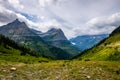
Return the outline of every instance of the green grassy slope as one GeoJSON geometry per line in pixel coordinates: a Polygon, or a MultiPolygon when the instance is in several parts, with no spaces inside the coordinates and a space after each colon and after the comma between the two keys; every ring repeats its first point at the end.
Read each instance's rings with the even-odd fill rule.
{"type": "Polygon", "coordinates": [[[108,61],[120,61],[120,28],[119,30],[120,27],[119,27],[113,31],[111,35],[110,33],[110,36],[102,41],[98,44],[92,48],[88,50],[83,52],[82,54],[81,52],[81,55],[77,57],[77,59],[82,60],[93,60],[108,61]]]}
{"type": "Polygon", "coordinates": [[[12,40],[10,40],[10,39],[5,37],[2,35],[0,35],[0,60],[5,61],[17,62],[32,63],[43,61],[47,61],[50,59],[46,58],[45,58],[41,56],[37,57],[37,53],[36,52],[26,48],[17,44],[12,40]]]}

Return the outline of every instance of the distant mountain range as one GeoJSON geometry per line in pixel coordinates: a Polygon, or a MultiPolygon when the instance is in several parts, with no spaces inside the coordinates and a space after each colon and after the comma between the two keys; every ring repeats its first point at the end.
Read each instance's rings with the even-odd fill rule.
{"type": "MultiPolygon", "coordinates": [[[[66,46],[64,46],[65,48],[70,50],[71,51],[75,49],[74,48],[73,46],[72,48],[70,43],[64,35],[64,33],[60,30],[58,30],[54,33],[54,30],[52,33],[52,29],[50,30],[46,33],[42,33],[39,31],[34,30],[29,28],[28,27],[25,22],[20,22],[17,18],[16,20],[6,25],[0,27],[0,33],[12,39],[16,42],[20,44],[25,46],[26,47],[30,48],[37,51],[38,53],[39,51],[39,55],[41,55],[54,58],[55,59],[68,59],[74,56],[75,55],[77,55],[77,49],[76,52],[72,54],[68,52],[66,51],[68,50],[61,50],[64,48],[59,47],[57,43],[57,46],[52,44],[56,44],[55,39],[58,40],[64,40],[68,42],[70,46],[70,49],[69,48],[68,44],[66,48],[66,46]],[[47,41],[52,41],[53,43],[51,44],[47,41]],[[44,35],[49,34],[49,37],[48,35],[46,36],[44,35]],[[37,34],[40,33],[42,34],[37,34]],[[52,35],[54,34],[55,34],[56,35],[52,35]],[[57,33],[57,36],[56,34],[57,33]]],[[[62,44],[58,44],[60,45],[64,45],[64,43],[60,43],[62,44]]]]}
{"type": "Polygon", "coordinates": [[[109,36],[110,37],[106,38],[93,47],[81,53],[80,55],[76,56],[76,59],[90,61],[88,60],[93,60],[97,61],[95,60],[104,61],[120,61],[120,26],[112,32],[109,36]]]}
{"type": "Polygon", "coordinates": [[[106,38],[110,35],[106,34],[103,34],[99,35],[88,35],[78,36],[74,38],[70,39],[70,42],[75,45],[78,49],[82,51],[88,49],[92,47],[99,42],[105,38],[106,38]]]}

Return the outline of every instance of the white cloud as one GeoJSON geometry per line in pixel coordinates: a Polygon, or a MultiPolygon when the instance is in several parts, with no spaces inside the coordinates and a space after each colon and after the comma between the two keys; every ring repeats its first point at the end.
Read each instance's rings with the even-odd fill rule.
{"type": "Polygon", "coordinates": [[[84,27],[80,27],[74,28],[74,30],[76,33],[76,35],[88,35],[103,34],[108,34],[112,32],[116,27],[120,26],[120,12],[113,14],[110,16],[97,17],[90,20],[84,25],[82,26],[84,27]]]}
{"type": "MultiPolygon", "coordinates": [[[[45,20],[44,19],[44,16],[41,17],[42,20],[43,18],[43,21],[41,22],[33,22],[29,20],[24,16],[19,13],[17,13],[2,7],[0,7],[0,26],[4,25],[13,21],[17,18],[21,21],[27,22],[25,23],[31,28],[39,30],[45,32],[51,28],[54,28],[52,27],[56,28],[60,28],[64,31],[66,36],[69,38],[75,36],[75,34],[76,33],[72,32],[72,30],[68,30],[68,29],[69,28],[65,27],[66,23],[63,24],[59,22],[55,19],[45,20]]],[[[71,26],[69,25],[67,24],[67,26],[71,26]]]]}
{"type": "Polygon", "coordinates": [[[64,32],[68,39],[69,38],[74,37],[78,35],[84,35],[89,34],[87,35],[96,34],[100,34],[109,33],[118,26],[120,25],[120,17],[119,4],[119,0],[110,0],[112,1],[106,0],[102,0],[98,1],[94,0],[89,1],[83,0],[28,0],[30,1],[24,0],[0,0],[0,25],[10,22],[18,18],[22,21],[25,21],[29,27],[36,29],[38,29],[45,32],[46,31],[52,27],[61,28],[64,32]],[[26,17],[25,15],[21,15],[21,13],[24,13],[29,15],[33,15],[37,17],[38,18],[33,18],[38,20],[34,22],[31,18],[31,20],[26,17]],[[109,2],[109,6],[105,4],[109,2]],[[104,17],[99,17],[102,16],[104,17]],[[85,6],[86,5],[88,6],[85,6]],[[115,13],[116,12],[118,13],[115,13]],[[116,14],[113,14],[114,13],[116,14]],[[111,15],[112,14],[114,15],[111,15]],[[107,16],[108,15],[110,16],[107,16]]]}
{"type": "Polygon", "coordinates": [[[43,8],[52,3],[53,0],[39,0],[39,3],[42,8],[43,8]]]}
{"type": "Polygon", "coordinates": [[[60,28],[61,24],[54,19],[50,20],[45,20],[44,22],[44,17],[43,15],[41,18],[43,21],[41,22],[33,22],[29,20],[24,16],[19,13],[17,13],[11,10],[5,8],[1,6],[0,7],[0,26],[4,25],[13,21],[18,18],[21,22],[22,21],[26,22],[27,25],[31,28],[37,29],[41,31],[45,32],[51,28],[53,27],[58,28],[60,28]]]}
{"type": "Polygon", "coordinates": [[[0,19],[1,25],[4,24],[5,24],[14,20],[15,18],[16,20],[17,15],[16,17],[15,13],[10,10],[7,9],[1,6],[0,7],[0,19]]]}
{"type": "Polygon", "coordinates": [[[14,8],[19,9],[23,9],[24,7],[24,6],[20,4],[19,0],[8,0],[8,1],[14,8]]]}
{"type": "Polygon", "coordinates": [[[13,21],[18,18],[20,21],[24,21],[25,22],[29,25],[30,23],[34,23],[31,21],[30,21],[25,17],[19,13],[17,13],[11,10],[7,9],[4,7],[0,6],[0,26],[4,25],[13,21]]]}
{"type": "Polygon", "coordinates": [[[50,5],[55,5],[59,4],[64,1],[66,0],[39,0],[39,3],[42,8],[43,8],[50,5]]]}
{"type": "Polygon", "coordinates": [[[53,27],[57,28],[61,28],[64,32],[67,37],[69,38],[74,37],[80,35],[86,35],[101,34],[107,34],[109,33],[118,26],[120,25],[120,13],[116,13],[110,16],[100,17],[94,18],[90,20],[84,25],[79,27],[75,27],[71,26],[72,25],[64,22],[65,23],[61,22],[63,23],[58,22],[56,19],[44,20],[44,19],[46,17],[42,16],[39,18],[43,19],[43,20],[42,22],[33,22],[29,20],[24,16],[19,13],[14,12],[3,7],[0,7],[0,16],[1,16],[0,20],[0,24],[2,25],[6,23],[11,22],[17,18],[19,18],[20,22],[21,21],[27,22],[25,23],[31,28],[32,28],[45,32],[51,28],[53,27]]]}
{"type": "Polygon", "coordinates": [[[20,1],[18,0],[0,0],[0,5],[8,9],[16,11],[23,10],[24,8],[24,7],[21,3],[20,5],[20,1]]]}
{"type": "Polygon", "coordinates": [[[103,28],[108,27],[109,29],[109,26],[114,26],[118,27],[120,24],[120,12],[116,13],[111,15],[112,16],[108,16],[102,17],[94,18],[87,22],[87,26],[91,27],[92,29],[92,27],[103,28]]]}

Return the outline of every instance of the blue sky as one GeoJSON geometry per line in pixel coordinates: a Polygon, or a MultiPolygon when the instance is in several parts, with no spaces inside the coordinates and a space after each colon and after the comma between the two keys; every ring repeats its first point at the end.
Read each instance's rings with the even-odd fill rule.
{"type": "Polygon", "coordinates": [[[119,7],[120,0],[28,0],[0,0],[0,25],[3,25],[8,23],[11,22],[17,18],[19,18],[20,21],[25,21],[27,25],[31,28],[33,28],[44,32],[48,30],[53,27],[57,28],[61,28],[64,32],[68,39],[79,35],[87,35],[104,34],[108,34],[113,30],[120,25],[120,5],[119,7]]]}

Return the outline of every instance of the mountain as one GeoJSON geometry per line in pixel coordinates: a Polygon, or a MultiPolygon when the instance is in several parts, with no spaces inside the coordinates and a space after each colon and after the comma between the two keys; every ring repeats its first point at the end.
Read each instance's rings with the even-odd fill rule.
{"type": "Polygon", "coordinates": [[[27,41],[25,40],[29,41],[27,40],[32,41],[32,38],[29,37],[32,36],[32,37],[37,36],[36,34],[32,32],[24,22],[20,22],[17,18],[16,20],[6,25],[0,27],[0,33],[10,38],[11,38],[17,42],[27,41]]]}
{"type": "Polygon", "coordinates": [[[103,40],[99,43],[90,49],[85,51],[78,56],[76,56],[77,59],[82,60],[92,60],[107,61],[120,61],[120,27],[119,27],[113,31],[108,38],[107,38],[103,40]]]}
{"type": "Polygon", "coordinates": [[[70,43],[65,36],[62,30],[61,29],[57,29],[53,28],[49,30],[45,33],[43,33],[39,34],[40,37],[50,45],[58,47],[64,46],[68,44],[70,44],[70,43]]]}
{"type": "Polygon", "coordinates": [[[39,32],[36,30],[37,31],[34,30],[35,33],[36,31],[36,35],[37,34],[49,45],[60,48],[71,54],[73,56],[77,55],[79,51],[74,45],[72,45],[66,37],[61,29],[51,28],[51,29],[44,33],[39,32]]]}
{"type": "Polygon", "coordinates": [[[26,22],[20,22],[17,18],[16,20],[10,23],[9,23],[6,25],[0,27],[0,33],[10,38],[16,42],[24,46],[32,49],[37,51],[38,53],[39,51],[39,55],[41,55],[54,58],[55,59],[69,59],[71,55],[69,54],[65,51],[59,48],[48,45],[41,37],[32,31],[28,27],[25,23],[26,22]]]}
{"type": "Polygon", "coordinates": [[[39,56],[38,58],[36,51],[34,51],[28,48],[22,47],[24,46],[19,45],[15,42],[7,37],[4,36],[0,34],[0,62],[1,60],[4,61],[19,62],[29,63],[34,62],[46,61],[51,60],[42,56],[39,56]]]}
{"type": "Polygon", "coordinates": [[[70,42],[74,44],[78,49],[82,51],[88,49],[92,47],[99,42],[105,38],[108,37],[108,34],[102,34],[100,35],[90,35],[78,36],[74,38],[70,39],[70,42]]]}
{"type": "Polygon", "coordinates": [[[35,33],[38,34],[38,35],[42,33],[42,32],[31,28],[30,30],[35,33]]]}

